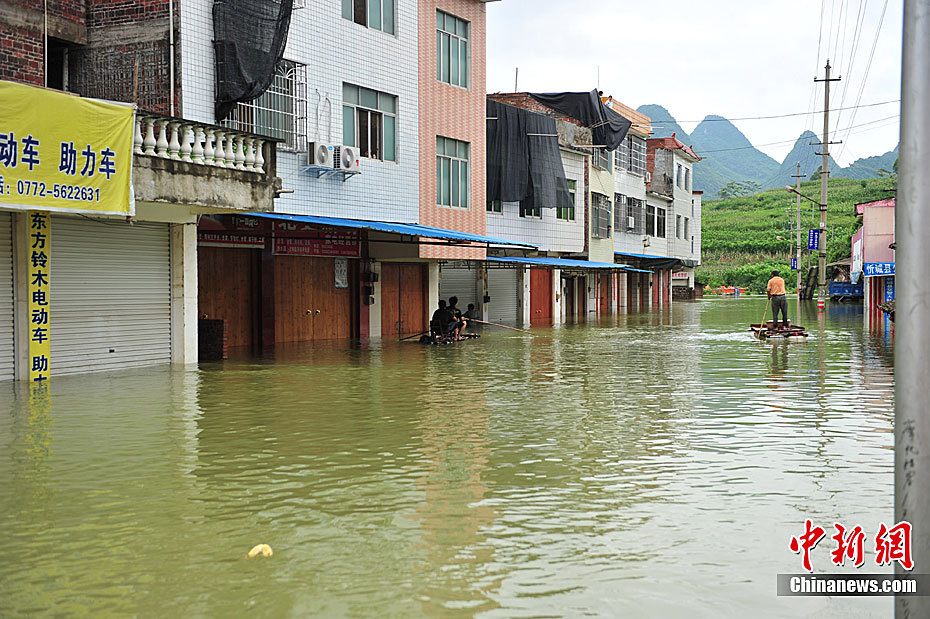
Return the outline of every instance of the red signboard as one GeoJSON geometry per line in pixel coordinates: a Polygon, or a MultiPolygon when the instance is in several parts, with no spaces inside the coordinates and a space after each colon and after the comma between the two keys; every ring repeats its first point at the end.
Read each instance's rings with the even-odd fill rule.
{"type": "Polygon", "coordinates": [[[265,245],[265,239],[261,236],[209,231],[198,231],[198,245],[210,247],[230,247],[260,249],[264,249],[265,245]]]}
{"type": "Polygon", "coordinates": [[[357,230],[325,229],[318,229],[313,231],[316,236],[311,238],[303,237],[280,237],[278,232],[273,240],[273,253],[280,255],[313,256],[344,257],[360,257],[360,248],[357,230]]]}

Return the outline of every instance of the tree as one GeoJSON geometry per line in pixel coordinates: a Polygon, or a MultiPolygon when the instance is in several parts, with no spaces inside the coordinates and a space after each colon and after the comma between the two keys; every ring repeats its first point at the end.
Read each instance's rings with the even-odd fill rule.
{"type": "Polygon", "coordinates": [[[718,191],[719,197],[726,198],[741,197],[754,194],[760,191],[761,187],[758,183],[751,181],[731,181],[718,191]]]}

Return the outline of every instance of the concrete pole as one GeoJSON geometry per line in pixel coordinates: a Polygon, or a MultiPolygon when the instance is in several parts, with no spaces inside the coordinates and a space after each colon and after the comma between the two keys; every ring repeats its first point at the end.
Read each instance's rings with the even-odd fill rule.
{"type": "Polygon", "coordinates": [[[801,232],[801,214],[800,177],[801,177],[800,168],[800,162],[797,163],[796,184],[796,189],[797,193],[796,198],[796,277],[796,286],[799,302],[801,298],[801,241],[802,237],[801,232]]]}
{"type": "MultiPolygon", "coordinates": [[[[896,256],[895,389],[895,520],[908,520],[912,526],[912,556],[916,566],[913,572],[926,572],[930,567],[930,413],[927,406],[926,387],[930,382],[930,331],[926,325],[930,304],[930,242],[930,176],[926,172],[926,162],[930,156],[930,110],[926,103],[930,96],[930,0],[904,0],[901,106],[901,141],[895,226],[897,249],[896,256]]],[[[900,597],[896,598],[896,617],[930,617],[930,597],[900,597]]]]}
{"type": "Polygon", "coordinates": [[[821,186],[820,217],[818,277],[818,311],[822,311],[825,307],[826,287],[825,273],[826,265],[826,223],[829,168],[829,112],[830,68],[829,59],[825,66],[825,96],[822,150],[822,161],[820,179],[821,186]]]}

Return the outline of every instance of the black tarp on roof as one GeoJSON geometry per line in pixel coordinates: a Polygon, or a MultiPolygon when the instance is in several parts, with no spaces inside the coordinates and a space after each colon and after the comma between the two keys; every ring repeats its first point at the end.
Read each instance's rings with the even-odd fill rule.
{"type": "Polygon", "coordinates": [[[487,175],[486,184],[488,201],[499,200],[509,202],[523,201],[525,207],[538,206],[542,208],[566,208],[574,206],[570,196],[559,149],[555,119],[489,99],[486,103],[487,118],[487,175]]]}
{"type": "Polygon", "coordinates": [[[631,121],[609,108],[601,100],[596,89],[590,92],[540,93],[528,93],[535,99],[541,103],[572,118],[580,121],[587,127],[591,128],[595,145],[603,145],[609,150],[615,150],[626,137],[627,133],[631,126],[631,121]]]}
{"type": "Polygon", "coordinates": [[[260,96],[272,82],[276,67],[283,55],[288,33],[293,4],[293,0],[216,0],[213,7],[215,60],[216,64],[216,90],[215,109],[216,123],[225,118],[238,102],[248,102],[260,96]]]}

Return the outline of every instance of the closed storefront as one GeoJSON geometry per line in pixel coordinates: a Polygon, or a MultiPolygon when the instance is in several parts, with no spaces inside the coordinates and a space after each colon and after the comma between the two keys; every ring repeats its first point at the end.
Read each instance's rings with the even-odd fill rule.
{"type": "Polygon", "coordinates": [[[51,224],[51,350],[53,375],[123,369],[171,362],[171,311],[169,256],[169,225],[153,223],[128,224],[115,220],[105,222],[65,217],[52,217],[51,224]]]}
{"type": "Polygon", "coordinates": [[[260,265],[260,250],[235,247],[214,247],[201,245],[198,249],[198,314],[200,318],[224,321],[227,343],[230,348],[250,348],[256,340],[257,319],[256,302],[260,291],[254,290],[260,265]]]}
{"type": "Polygon", "coordinates": [[[458,307],[464,312],[471,303],[477,307],[477,298],[478,272],[476,268],[457,265],[442,265],[440,276],[440,298],[447,299],[453,296],[459,297],[458,307]]]}
{"type": "Polygon", "coordinates": [[[14,318],[12,251],[11,217],[9,213],[0,213],[0,380],[12,380],[14,370],[14,318]]]}
{"type": "Polygon", "coordinates": [[[428,331],[428,310],[426,306],[427,274],[426,265],[422,263],[383,263],[380,279],[381,283],[382,337],[392,337],[410,335],[428,331]]]}
{"type": "Polygon", "coordinates": [[[536,325],[552,325],[552,273],[549,269],[532,268],[530,271],[530,294],[531,324],[536,325]]]}
{"type": "Polygon", "coordinates": [[[274,259],[274,288],[275,342],[283,342],[347,339],[353,336],[354,308],[352,291],[356,289],[358,260],[347,259],[277,255],[274,259]]]}
{"type": "Polygon", "coordinates": [[[518,285],[522,285],[522,269],[497,269],[493,268],[488,270],[488,294],[490,298],[488,305],[488,319],[493,322],[515,323],[521,320],[519,313],[520,309],[518,295],[518,285]]]}

